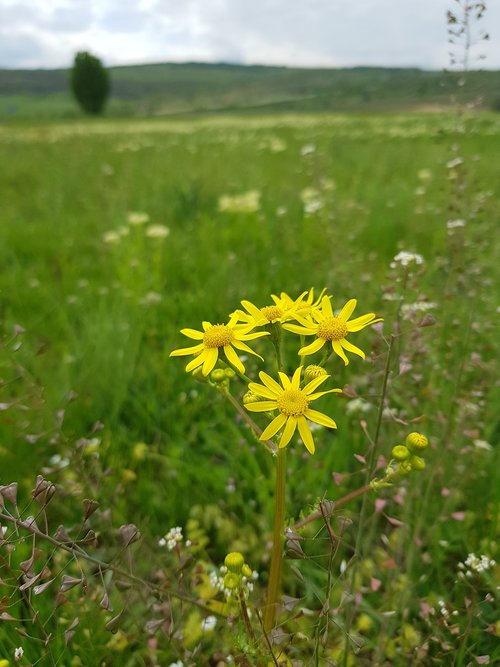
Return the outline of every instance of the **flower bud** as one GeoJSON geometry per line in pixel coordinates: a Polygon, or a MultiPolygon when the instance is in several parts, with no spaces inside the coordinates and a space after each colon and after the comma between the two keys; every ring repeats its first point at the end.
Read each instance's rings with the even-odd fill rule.
{"type": "Polygon", "coordinates": [[[304,378],[307,383],[315,379],[324,375],[327,375],[327,371],[323,367],[316,365],[308,365],[304,372],[304,378]]]}
{"type": "Polygon", "coordinates": [[[412,470],[419,471],[423,470],[426,466],[426,463],[424,459],[418,456],[412,456],[409,462],[412,468],[412,470]]]}
{"type": "Polygon", "coordinates": [[[243,576],[249,578],[251,577],[253,573],[250,567],[245,563],[242,568],[241,572],[243,576]]]}
{"type": "Polygon", "coordinates": [[[235,371],[231,368],[226,368],[224,371],[226,378],[231,379],[235,377],[235,371]]]}
{"type": "Polygon", "coordinates": [[[409,450],[406,446],[402,445],[396,445],[392,450],[392,454],[393,458],[399,461],[404,461],[409,458],[411,454],[409,450]]]}
{"type": "Polygon", "coordinates": [[[411,449],[417,449],[417,450],[426,448],[428,446],[429,442],[427,437],[417,432],[413,432],[408,435],[406,439],[406,445],[411,449]]]}
{"type": "Polygon", "coordinates": [[[233,590],[237,588],[240,584],[240,577],[237,575],[233,573],[230,572],[224,576],[224,587],[230,590],[233,590]]]}
{"type": "Polygon", "coordinates": [[[245,405],[261,401],[262,399],[250,391],[248,391],[244,394],[243,399],[243,405],[245,405]]]}
{"type": "Polygon", "coordinates": [[[242,569],[244,565],[244,558],[242,554],[238,552],[230,552],[225,558],[224,563],[230,573],[242,574],[242,569]]]}
{"type": "Polygon", "coordinates": [[[226,375],[224,370],[222,369],[214,369],[210,374],[210,380],[215,383],[218,384],[222,382],[226,379],[226,375]]]}
{"type": "Polygon", "coordinates": [[[412,471],[412,467],[409,461],[404,461],[399,464],[399,470],[400,474],[407,474],[412,471]]]}
{"type": "Polygon", "coordinates": [[[197,381],[202,383],[207,381],[207,377],[203,375],[202,368],[202,366],[200,366],[193,370],[191,374],[193,378],[197,381]]]}

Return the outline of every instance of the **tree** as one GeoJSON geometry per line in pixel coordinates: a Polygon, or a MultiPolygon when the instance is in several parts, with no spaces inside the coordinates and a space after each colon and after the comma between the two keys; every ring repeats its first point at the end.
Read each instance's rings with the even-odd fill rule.
{"type": "Polygon", "coordinates": [[[76,99],[84,112],[96,115],[102,112],[110,91],[110,80],[108,72],[101,63],[100,59],[87,52],[80,52],[76,54],[71,72],[70,82],[72,91],[76,99]]]}

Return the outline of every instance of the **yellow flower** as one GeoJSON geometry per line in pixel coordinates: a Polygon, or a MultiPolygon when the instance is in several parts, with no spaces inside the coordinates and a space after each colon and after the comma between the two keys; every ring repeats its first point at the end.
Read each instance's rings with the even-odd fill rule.
{"type": "Polygon", "coordinates": [[[252,303],[246,300],[240,301],[245,310],[238,309],[233,314],[238,320],[254,326],[263,326],[278,322],[284,322],[293,318],[295,312],[300,311],[301,306],[303,306],[303,299],[308,292],[303,292],[295,301],[283,292],[279,296],[271,295],[274,304],[259,308],[252,303]]]}
{"type": "Polygon", "coordinates": [[[301,335],[316,335],[316,340],[311,344],[300,349],[298,354],[302,356],[310,355],[320,350],[326,343],[331,342],[333,350],[343,360],[346,366],[349,362],[344,350],[351,352],[365,358],[364,352],[346,339],[348,334],[359,331],[369,325],[383,320],[376,317],[374,313],[369,313],[349,321],[357,303],[355,299],[349,300],[343,307],[338,315],[334,315],[329,297],[323,296],[321,302],[321,308],[312,310],[311,317],[305,318],[296,315],[295,317],[301,326],[293,324],[282,325],[285,329],[301,335]]]}
{"type": "Polygon", "coordinates": [[[302,365],[294,373],[291,381],[284,372],[279,373],[282,386],[262,370],[258,375],[264,384],[249,383],[249,388],[252,393],[268,400],[244,404],[246,409],[253,412],[266,412],[278,410],[280,414],[274,418],[260,436],[260,440],[268,440],[284,427],[279,446],[281,448],[285,447],[290,441],[297,427],[303,442],[309,452],[313,454],[315,450],[314,440],[307,421],[308,420],[330,428],[336,428],[336,423],[329,417],[309,407],[309,403],[326,394],[334,392],[339,393],[342,389],[333,389],[322,392],[314,392],[330,375],[323,375],[306,384],[301,390],[300,384],[302,365]]]}
{"type": "Polygon", "coordinates": [[[207,376],[214,369],[219,357],[219,353],[223,351],[227,361],[235,367],[239,372],[244,373],[246,369],[233,348],[252,354],[262,359],[262,357],[249,348],[243,341],[253,340],[262,336],[269,335],[268,332],[258,332],[250,333],[254,325],[246,324],[241,325],[236,324],[236,319],[233,315],[227,324],[212,324],[206,321],[202,322],[203,331],[186,328],[180,331],[189,338],[200,341],[196,346],[178,349],[171,352],[170,356],[179,356],[194,355],[194,359],[186,365],[186,371],[189,372],[201,366],[203,375],[207,376]]]}

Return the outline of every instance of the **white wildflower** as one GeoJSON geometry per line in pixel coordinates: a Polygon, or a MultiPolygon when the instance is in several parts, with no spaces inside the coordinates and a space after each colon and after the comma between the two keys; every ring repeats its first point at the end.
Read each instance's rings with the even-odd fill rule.
{"type": "Polygon", "coordinates": [[[146,236],[150,238],[163,239],[169,236],[171,230],[167,226],[159,224],[155,224],[149,226],[146,230],[146,236]]]}
{"type": "Polygon", "coordinates": [[[108,231],[103,235],[102,239],[105,243],[110,244],[115,244],[119,242],[121,238],[121,236],[119,232],[115,231],[108,231]]]}
{"type": "Polygon", "coordinates": [[[207,616],[206,618],[202,620],[201,626],[203,631],[208,632],[209,632],[213,631],[217,623],[217,620],[215,616],[207,616]]]}
{"type": "Polygon", "coordinates": [[[307,144],[301,147],[300,153],[302,157],[312,154],[316,151],[316,146],[313,144],[307,144]]]}
{"type": "Polygon", "coordinates": [[[486,451],[492,451],[493,449],[492,445],[486,441],[478,439],[474,440],[473,439],[473,443],[476,448],[486,451]]]}
{"type": "Polygon", "coordinates": [[[460,228],[465,226],[466,224],[465,220],[461,219],[455,219],[453,220],[448,220],[446,224],[448,230],[452,230],[456,228],[460,228]]]}
{"type": "Polygon", "coordinates": [[[14,659],[15,661],[19,661],[23,656],[24,655],[24,651],[22,647],[19,647],[14,650],[14,659]]]}
{"type": "Polygon", "coordinates": [[[159,546],[166,546],[171,551],[183,540],[182,531],[182,527],[174,527],[169,530],[165,536],[158,541],[159,546]]]}
{"type": "Polygon", "coordinates": [[[404,267],[411,265],[409,264],[422,265],[424,262],[424,258],[420,254],[404,251],[400,251],[394,258],[390,265],[391,268],[396,268],[398,264],[404,267]]]}
{"type": "Polygon", "coordinates": [[[150,221],[150,217],[147,213],[143,212],[129,212],[127,216],[127,220],[128,224],[133,225],[141,225],[150,221]]]}

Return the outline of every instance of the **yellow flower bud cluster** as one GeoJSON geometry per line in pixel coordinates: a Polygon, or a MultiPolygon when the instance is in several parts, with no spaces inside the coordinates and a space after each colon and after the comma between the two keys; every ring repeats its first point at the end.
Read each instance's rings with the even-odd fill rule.
{"type": "Polygon", "coordinates": [[[393,459],[398,462],[397,472],[404,474],[414,471],[422,471],[426,466],[425,461],[419,454],[428,446],[429,442],[427,437],[417,432],[413,432],[408,435],[404,445],[397,445],[393,447],[392,452],[393,459]]]}
{"type": "Polygon", "coordinates": [[[220,391],[225,391],[227,388],[230,380],[235,377],[235,371],[231,368],[216,368],[207,376],[203,375],[201,366],[192,370],[192,375],[194,379],[202,383],[207,382],[220,391]]]}
{"type": "Polygon", "coordinates": [[[214,585],[221,590],[222,590],[227,598],[236,597],[242,592],[245,596],[253,590],[253,581],[258,577],[257,573],[253,571],[245,561],[243,555],[238,552],[232,552],[227,554],[223,565],[220,570],[223,577],[219,578],[214,578],[214,585]]]}

